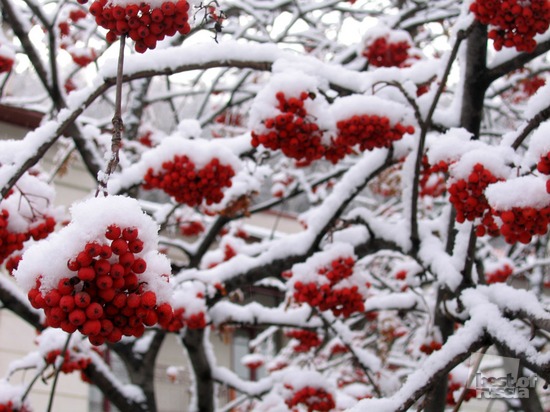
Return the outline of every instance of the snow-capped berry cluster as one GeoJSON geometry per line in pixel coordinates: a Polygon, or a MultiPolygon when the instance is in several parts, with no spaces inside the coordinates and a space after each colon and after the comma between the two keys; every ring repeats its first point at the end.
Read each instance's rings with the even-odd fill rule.
{"type": "Polygon", "coordinates": [[[26,250],[14,276],[26,292],[33,307],[44,309],[47,325],[71,333],[78,330],[95,346],[107,342],[116,342],[124,336],[142,336],[146,325],[167,324],[174,314],[168,301],[171,293],[168,277],[171,268],[167,258],[158,253],[158,228],[149,216],[144,214],[137,200],[120,196],[110,196],[103,198],[93,198],[71,207],[72,221],[55,235],[32,245],[26,250]]]}
{"type": "Polygon", "coordinates": [[[0,381],[0,412],[31,412],[32,410],[27,402],[28,401],[22,401],[26,388],[23,386],[15,386],[9,383],[7,380],[4,379],[0,381]]]}
{"type": "Polygon", "coordinates": [[[361,151],[370,150],[377,148],[390,147],[394,141],[400,140],[405,133],[414,134],[414,126],[405,126],[398,122],[392,125],[389,118],[385,116],[371,115],[366,114],[362,115],[355,115],[348,119],[337,121],[338,134],[334,142],[335,147],[347,147],[351,148],[358,145],[361,151]]]}
{"type": "Polygon", "coordinates": [[[264,119],[264,125],[267,130],[264,132],[251,131],[252,140],[251,143],[255,148],[261,145],[273,150],[281,150],[285,156],[298,160],[303,165],[307,165],[316,160],[322,158],[325,152],[325,148],[322,142],[322,132],[317,124],[311,117],[304,106],[306,100],[315,98],[312,94],[305,92],[300,93],[299,97],[287,97],[284,92],[279,92],[275,95],[278,102],[277,108],[281,112],[276,117],[264,119]]]}
{"type": "Polygon", "coordinates": [[[179,223],[179,227],[180,233],[184,236],[196,236],[202,233],[205,229],[204,225],[199,221],[185,221],[187,222],[183,222],[179,223]]]}
{"type": "MultiPolygon", "coordinates": [[[[306,408],[308,412],[317,411],[330,411],[334,409],[336,405],[332,395],[322,388],[317,388],[309,386],[306,386],[294,392],[291,397],[285,400],[285,402],[289,408],[293,408],[297,407],[301,404],[306,408]]],[[[286,388],[292,390],[291,385],[285,385],[286,388]]]]}
{"type": "Polygon", "coordinates": [[[486,272],[485,277],[487,285],[488,284],[498,283],[502,283],[506,282],[509,277],[513,274],[514,268],[509,264],[507,263],[502,266],[486,272]]]}
{"type": "Polygon", "coordinates": [[[144,53],[148,49],[154,49],[158,41],[162,40],[167,36],[172,36],[178,33],[185,35],[190,32],[190,26],[188,20],[189,3],[185,0],[166,0],[158,7],[154,7],[151,3],[146,1],[131,3],[114,0],[95,0],[90,6],[90,12],[95,18],[97,24],[108,30],[107,41],[114,42],[120,35],[126,35],[135,41],[135,50],[140,53],[144,53]]]}
{"type": "Polygon", "coordinates": [[[402,67],[406,66],[406,63],[409,58],[409,50],[411,46],[408,41],[402,41],[392,42],[385,36],[374,39],[363,51],[362,54],[368,60],[370,64],[376,67],[402,67]]]}
{"type": "Polygon", "coordinates": [[[211,159],[202,169],[197,170],[195,163],[186,155],[176,155],[173,159],[163,162],[161,170],[156,170],[149,168],[144,178],[144,189],[150,189],[159,188],[179,202],[192,207],[200,205],[204,201],[209,205],[220,202],[223,197],[222,189],[228,187],[232,186],[231,178],[236,175],[234,169],[229,165],[222,164],[219,159],[215,158],[211,159]]]}
{"type": "Polygon", "coordinates": [[[509,210],[501,210],[493,211],[494,215],[500,217],[502,224],[500,228],[500,232],[507,243],[512,244],[519,242],[526,244],[530,242],[533,236],[538,235],[543,235],[547,233],[550,220],[550,207],[539,208],[531,207],[514,207],[509,210]]]}
{"type": "Polygon", "coordinates": [[[467,220],[472,221],[481,217],[481,223],[477,229],[477,234],[481,236],[488,232],[493,235],[498,229],[494,223],[490,211],[490,206],[485,196],[484,191],[489,185],[501,180],[496,177],[480,163],[476,163],[473,168],[467,179],[459,179],[454,181],[450,186],[448,190],[450,194],[449,200],[454,206],[456,210],[456,218],[457,222],[462,223],[467,220]]]}
{"type": "Polygon", "coordinates": [[[0,212],[0,264],[13,253],[19,250],[22,250],[25,242],[31,239],[36,240],[40,240],[45,238],[54,231],[56,223],[54,218],[50,216],[35,216],[33,221],[26,227],[24,231],[16,231],[10,223],[10,214],[8,210],[2,209],[0,212]]]}
{"type": "Polygon", "coordinates": [[[298,329],[285,332],[285,335],[290,338],[297,339],[298,343],[292,347],[295,352],[309,352],[313,348],[320,346],[322,342],[317,333],[313,331],[298,329]]]}
{"type": "Polygon", "coordinates": [[[174,310],[174,315],[171,321],[167,325],[160,325],[169,332],[177,332],[186,327],[190,329],[204,329],[207,323],[206,314],[206,307],[204,291],[204,285],[197,283],[181,284],[181,289],[176,292],[173,297],[171,303],[174,310]]]}
{"type": "Polygon", "coordinates": [[[172,320],[172,307],[167,303],[157,304],[157,297],[154,291],[144,289],[138,276],[147,270],[147,261],[138,255],[143,249],[143,242],[139,237],[139,230],[134,227],[121,227],[113,224],[108,227],[105,233],[106,242],[95,241],[87,243],[79,253],[67,262],[68,274],[59,281],[58,287],[45,292],[40,292],[41,282],[39,277],[36,282],[36,287],[29,291],[28,296],[33,308],[44,309],[48,326],[62,329],[66,332],[71,333],[77,330],[88,337],[92,344],[99,345],[107,341],[113,343],[125,336],[142,336],[146,326],[152,326],[158,323],[167,324],[172,320]]]}
{"type": "Polygon", "coordinates": [[[294,291],[293,296],[295,301],[299,303],[307,303],[312,306],[316,307],[323,311],[330,310],[337,316],[347,317],[356,312],[362,312],[364,309],[364,299],[357,285],[348,285],[342,281],[350,277],[353,273],[353,269],[355,262],[354,258],[350,257],[340,257],[332,261],[330,265],[317,268],[317,274],[319,278],[308,282],[304,282],[298,279],[294,284],[294,291]]]}
{"type": "Polygon", "coordinates": [[[534,75],[519,80],[512,88],[512,89],[503,93],[503,97],[508,99],[516,104],[521,103],[527,100],[532,96],[542,87],[546,84],[546,79],[538,75],[534,75]]]}
{"type": "Polygon", "coordinates": [[[529,1],[513,0],[477,0],[470,5],[470,9],[474,14],[476,19],[483,24],[492,26],[488,34],[489,38],[494,39],[494,48],[499,51],[503,47],[515,47],[517,51],[532,52],[536,46],[535,36],[546,32],[550,23],[550,3],[546,0],[533,0],[529,1]]]}

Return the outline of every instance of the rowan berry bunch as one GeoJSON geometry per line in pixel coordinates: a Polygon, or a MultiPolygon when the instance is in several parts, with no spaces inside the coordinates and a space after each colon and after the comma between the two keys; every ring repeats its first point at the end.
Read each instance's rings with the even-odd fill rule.
{"type": "MultiPolygon", "coordinates": [[[[167,0],[163,2],[142,2],[130,3],[113,0],[95,0],[90,6],[90,12],[95,18],[97,25],[109,30],[106,37],[108,42],[114,42],[120,35],[126,35],[135,41],[135,50],[139,53],[143,53],[148,49],[154,49],[158,41],[163,40],[166,36],[170,37],[178,33],[185,35],[190,32],[190,26],[188,20],[189,3],[185,0],[167,0]],[[161,5],[155,8],[156,3],[161,5]]],[[[88,0],[78,0],[83,4],[88,0]]]]}
{"type": "Polygon", "coordinates": [[[500,228],[500,232],[507,243],[512,244],[519,242],[526,244],[530,242],[533,236],[538,235],[543,235],[547,233],[550,219],[550,207],[546,207],[539,209],[532,207],[514,207],[509,210],[498,211],[500,210],[493,211],[494,215],[500,217],[502,224],[500,228]]]}
{"type": "Polygon", "coordinates": [[[145,289],[145,285],[140,281],[140,277],[147,269],[147,261],[140,255],[145,245],[139,237],[139,230],[135,227],[123,227],[113,224],[106,228],[104,239],[88,242],[79,253],[67,262],[67,275],[60,280],[57,287],[46,291],[41,289],[41,278],[37,278],[35,287],[27,293],[32,306],[38,309],[44,309],[48,326],[61,329],[68,333],[78,331],[87,336],[93,345],[100,345],[107,341],[113,343],[118,341],[124,336],[142,336],[146,326],[169,324],[173,315],[172,307],[167,303],[157,302],[157,296],[154,291],[145,289]]]}
{"type": "Polygon", "coordinates": [[[530,97],[534,95],[538,90],[546,84],[546,81],[543,77],[536,75],[524,78],[518,81],[516,85],[512,87],[510,91],[503,93],[503,97],[510,99],[515,104],[521,103],[525,101],[530,97]]]}
{"type": "Polygon", "coordinates": [[[467,220],[472,221],[478,218],[482,218],[480,227],[485,229],[477,231],[479,236],[485,234],[485,230],[494,231],[495,227],[493,223],[488,202],[484,194],[485,189],[491,184],[501,180],[497,178],[487,169],[481,163],[476,163],[467,179],[459,179],[454,181],[450,186],[448,190],[450,194],[449,200],[454,206],[457,213],[456,218],[457,222],[462,223],[467,220]]]}
{"type": "Polygon", "coordinates": [[[180,233],[184,236],[196,236],[202,233],[205,229],[204,225],[199,221],[185,221],[187,222],[183,222],[179,223],[179,227],[180,233]]]}
{"type": "Polygon", "coordinates": [[[386,36],[375,38],[370,44],[369,43],[362,53],[369,63],[370,64],[376,67],[406,67],[409,57],[409,50],[411,46],[407,41],[390,42],[386,36]]]}
{"type": "Polygon", "coordinates": [[[308,352],[313,348],[320,346],[322,342],[316,332],[307,330],[296,329],[296,330],[287,331],[285,334],[287,337],[292,338],[298,340],[298,344],[293,347],[294,351],[299,353],[308,352]]]}
{"type": "Polygon", "coordinates": [[[69,52],[74,63],[81,67],[85,67],[89,64],[94,61],[96,57],[96,53],[94,49],[78,49],[72,48],[69,52]]]}
{"type": "Polygon", "coordinates": [[[219,159],[214,158],[200,170],[197,170],[195,163],[185,155],[177,155],[171,160],[163,162],[161,170],[156,170],[149,168],[144,178],[145,183],[142,185],[146,189],[151,189],[158,188],[174,198],[177,202],[185,204],[192,207],[197,206],[204,202],[208,205],[219,203],[223,198],[223,188],[232,186],[231,178],[236,175],[234,169],[229,165],[222,164],[219,159]]]}
{"type": "Polygon", "coordinates": [[[206,320],[204,312],[193,313],[186,316],[186,309],[183,307],[176,307],[174,310],[174,314],[172,319],[167,325],[162,325],[164,329],[170,332],[177,332],[186,327],[190,329],[204,329],[206,326],[206,320]]]}
{"type": "Polygon", "coordinates": [[[301,166],[305,166],[316,160],[322,158],[325,153],[325,148],[322,142],[323,134],[318,125],[307,111],[304,104],[308,100],[314,100],[316,95],[304,91],[297,97],[289,97],[280,91],[275,95],[278,102],[277,109],[281,112],[277,116],[263,120],[266,131],[258,131],[252,130],[251,134],[252,138],[251,144],[255,147],[261,145],[273,150],[281,150],[285,156],[298,160],[301,166]]]}
{"type": "Polygon", "coordinates": [[[347,318],[356,312],[360,312],[364,310],[364,299],[357,286],[344,286],[342,281],[352,276],[355,262],[354,258],[348,256],[336,258],[328,266],[322,266],[317,269],[317,274],[322,277],[317,281],[312,281],[305,283],[299,280],[294,283],[294,300],[299,303],[306,303],[323,311],[327,310],[331,310],[335,316],[342,316],[347,318]]]}
{"type": "Polygon", "coordinates": [[[508,264],[505,264],[501,267],[486,273],[485,276],[487,284],[502,283],[506,282],[508,278],[512,275],[514,270],[512,266],[508,264]]]}
{"type": "Polygon", "coordinates": [[[364,115],[355,115],[348,119],[337,121],[338,134],[334,142],[334,147],[346,147],[351,148],[358,145],[361,151],[379,148],[390,147],[394,141],[400,140],[405,133],[414,134],[414,126],[405,126],[398,122],[392,126],[388,117],[384,116],[362,114],[364,115]]]}
{"type": "MultiPolygon", "coordinates": [[[[308,412],[319,411],[330,411],[334,409],[336,405],[332,395],[322,388],[317,388],[309,386],[306,386],[293,393],[291,398],[286,400],[285,402],[289,408],[294,408],[301,404],[306,408],[308,412]]],[[[288,389],[293,390],[292,386],[288,384],[284,386],[288,389]]]]}
{"type": "Polygon", "coordinates": [[[542,34],[548,29],[550,22],[550,4],[545,0],[533,0],[529,1],[513,0],[477,0],[470,5],[470,9],[474,14],[476,19],[483,24],[493,26],[489,31],[488,36],[494,40],[494,49],[501,50],[503,46],[508,48],[515,47],[517,51],[531,53],[535,48],[537,43],[533,38],[538,34],[542,34]]]}
{"type": "Polygon", "coordinates": [[[9,221],[10,215],[9,210],[2,209],[0,212],[0,264],[13,253],[19,250],[22,250],[25,242],[31,239],[38,240],[43,239],[53,232],[56,223],[54,218],[49,216],[35,216],[34,221],[22,232],[11,230],[9,221]]]}
{"type": "Polygon", "coordinates": [[[58,357],[61,356],[63,357],[63,362],[60,368],[61,372],[68,374],[78,370],[78,371],[82,371],[91,364],[91,359],[86,357],[80,356],[73,356],[71,352],[67,349],[63,355],[60,349],[50,351],[46,354],[45,359],[46,363],[50,365],[54,365],[58,357]]]}
{"type": "Polygon", "coordinates": [[[441,342],[440,342],[436,340],[430,340],[432,341],[422,343],[420,347],[420,351],[428,355],[434,352],[434,351],[438,351],[442,346],[441,342]]]}
{"type": "Polygon", "coordinates": [[[0,403],[0,412],[31,412],[31,409],[26,405],[22,405],[18,407],[11,401],[7,401],[6,403],[0,403]]]}

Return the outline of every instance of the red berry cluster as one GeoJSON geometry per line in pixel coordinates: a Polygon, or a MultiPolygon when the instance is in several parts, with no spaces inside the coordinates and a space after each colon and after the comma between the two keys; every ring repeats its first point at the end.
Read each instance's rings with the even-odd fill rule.
{"type": "Polygon", "coordinates": [[[537,209],[532,207],[515,207],[510,210],[500,211],[494,211],[494,216],[499,216],[502,221],[502,225],[500,228],[500,232],[507,243],[512,244],[519,242],[526,244],[529,243],[534,235],[543,235],[547,233],[548,227],[550,220],[550,207],[546,207],[541,209],[537,209]]]}
{"type": "Polygon", "coordinates": [[[273,118],[265,119],[264,124],[268,131],[264,133],[251,132],[252,139],[251,144],[255,147],[262,145],[273,150],[281,150],[285,156],[298,160],[303,165],[309,165],[312,161],[322,158],[325,152],[325,148],[322,143],[322,132],[317,124],[309,118],[307,111],[304,106],[304,102],[308,99],[314,99],[313,95],[303,91],[298,98],[294,97],[287,98],[283,92],[279,92],[275,95],[278,101],[278,108],[281,113],[273,118]]]}
{"type": "MultiPolygon", "coordinates": [[[[550,153],[549,151],[546,155],[542,155],[539,160],[537,164],[537,170],[542,174],[546,175],[550,175],[550,153]]],[[[547,193],[550,193],[550,180],[549,178],[546,182],[546,189],[547,193]]]]}
{"type": "Polygon", "coordinates": [[[177,332],[186,327],[190,329],[204,329],[206,326],[206,320],[204,312],[193,313],[188,316],[185,315],[185,308],[180,307],[174,309],[174,315],[171,321],[166,325],[162,325],[164,329],[170,332],[177,332]]]}
{"type": "Polygon", "coordinates": [[[43,239],[54,230],[56,222],[52,217],[47,216],[43,216],[40,220],[36,220],[29,228],[26,232],[12,232],[8,229],[9,213],[6,209],[0,211],[0,264],[15,251],[23,249],[23,243],[31,239],[38,240],[43,239]]]}
{"type": "Polygon", "coordinates": [[[524,78],[518,81],[516,85],[509,91],[503,93],[503,97],[510,99],[513,103],[517,104],[526,101],[530,97],[534,95],[538,90],[546,84],[546,80],[542,77],[535,75],[533,76],[524,78]]]}
{"type": "MultiPolygon", "coordinates": [[[[451,184],[448,190],[450,194],[449,200],[454,206],[457,213],[456,218],[457,222],[462,223],[466,220],[473,221],[477,218],[482,218],[482,223],[481,227],[493,232],[495,228],[490,215],[490,207],[484,193],[485,190],[489,185],[503,179],[498,179],[488,170],[481,164],[477,163],[474,167],[467,180],[463,179],[458,180],[451,184]]],[[[483,235],[482,230],[478,230],[478,235],[483,235]]]]}
{"type": "Polygon", "coordinates": [[[138,229],[134,227],[123,228],[113,224],[108,227],[105,233],[106,239],[110,241],[103,244],[96,241],[87,243],[82,251],[66,263],[70,274],[60,280],[57,287],[47,292],[40,292],[41,281],[37,279],[35,288],[29,290],[28,297],[33,307],[44,309],[48,326],[62,329],[69,334],[77,330],[88,337],[91,343],[98,346],[106,342],[117,342],[124,336],[141,336],[144,332],[145,326],[168,325],[173,315],[172,307],[167,303],[158,304],[155,292],[145,290],[139,280],[138,275],[145,272],[148,263],[142,258],[135,255],[143,251],[143,242],[138,236],[138,229]]]}
{"type": "Polygon", "coordinates": [[[356,261],[351,257],[342,257],[333,260],[329,266],[318,268],[318,274],[327,278],[330,282],[319,285],[315,282],[304,283],[298,280],[294,285],[294,299],[299,303],[307,303],[312,306],[317,307],[322,311],[331,310],[335,316],[342,315],[347,318],[353,313],[358,312],[362,312],[364,308],[363,296],[359,292],[357,286],[345,287],[336,287],[340,281],[351,276],[353,272],[353,267],[356,261]]]}
{"type": "Polygon", "coordinates": [[[200,205],[204,200],[208,206],[220,202],[223,197],[222,188],[232,186],[231,178],[236,174],[231,166],[221,164],[217,158],[213,158],[204,168],[197,170],[194,162],[185,155],[176,155],[172,161],[166,161],[162,163],[162,169],[158,171],[149,168],[144,178],[144,189],[150,189],[159,188],[179,202],[192,207],[200,205]]]}
{"type": "Polygon", "coordinates": [[[196,236],[203,232],[205,229],[204,225],[199,221],[186,221],[188,222],[183,222],[179,224],[180,233],[184,236],[196,236]]]}
{"type": "Polygon", "coordinates": [[[8,401],[7,403],[0,403],[0,412],[31,412],[31,411],[27,406],[23,405],[19,407],[15,406],[12,401],[8,401]]]}
{"type": "Polygon", "coordinates": [[[379,148],[390,147],[393,142],[401,139],[405,133],[414,134],[414,126],[405,126],[398,122],[392,126],[389,119],[385,116],[369,115],[365,114],[363,115],[355,115],[348,119],[337,121],[338,134],[333,143],[334,148],[331,152],[331,158],[329,160],[335,163],[339,160],[338,156],[344,155],[351,152],[351,148],[358,145],[361,151],[379,148]]]}
{"type": "Polygon", "coordinates": [[[331,310],[335,316],[342,315],[347,318],[356,312],[361,312],[365,309],[362,295],[358,291],[358,286],[347,287],[336,289],[327,284],[320,286],[314,282],[304,284],[298,280],[295,285],[294,299],[299,303],[307,303],[312,306],[317,307],[322,311],[331,310]]]}
{"type": "Polygon", "coordinates": [[[510,264],[505,264],[505,265],[491,272],[485,274],[487,284],[500,283],[504,283],[513,273],[513,268],[510,264]]]}
{"type": "MultiPolygon", "coordinates": [[[[295,392],[294,391],[292,398],[286,400],[285,402],[289,408],[297,407],[300,403],[304,405],[308,412],[319,411],[332,411],[336,406],[332,395],[323,389],[307,386],[295,392]]],[[[285,385],[285,387],[291,389],[291,385],[285,385]]]]}
{"type": "Polygon", "coordinates": [[[423,156],[422,161],[422,167],[419,184],[420,186],[420,191],[419,195],[422,197],[426,196],[437,197],[442,195],[446,189],[445,180],[445,175],[448,171],[448,163],[441,161],[433,166],[429,164],[427,156],[423,156]]]}
{"type": "Polygon", "coordinates": [[[370,64],[376,67],[407,67],[406,61],[410,58],[408,52],[410,48],[410,44],[406,41],[392,42],[388,42],[387,37],[379,37],[369,44],[363,52],[363,56],[367,59],[370,64]]]}
{"type": "Polygon", "coordinates": [[[320,346],[322,342],[316,332],[305,330],[294,330],[288,331],[285,334],[287,337],[295,339],[300,342],[295,346],[293,348],[295,352],[309,352],[310,349],[320,346]]]}
{"type": "Polygon", "coordinates": [[[12,67],[13,67],[14,61],[12,58],[2,55],[0,55],[0,73],[3,73],[11,71],[12,67]]]}
{"type": "MultiPolygon", "coordinates": [[[[60,368],[61,372],[68,374],[73,372],[77,370],[81,371],[90,365],[92,359],[83,357],[77,358],[72,357],[70,352],[67,349],[63,357],[63,362],[60,368]]],[[[58,356],[62,356],[61,354],[61,350],[53,350],[47,353],[45,359],[47,364],[54,365],[58,356]]]]}
{"type": "Polygon", "coordinates": [[[74,51],[70,52],[70,54],[74,63],[81,67],[84,67],[91,63],[97,57],[94,49],[88,49],[84,50],[79,50],[78,52],[74,51]]]}
{"type": "Polygon", "coordinates": [[[474,14],[476,19],[483,24],[495,26],[488,33],[489,38],[494,39],[494,49],[500,50],[504,47],[515,47],[517,51],[532,52],[536,46],[535,36],[546,32],[550,23],[550,3],[546,0],[533,0],[529,1],[515,0],[477,0],[470,5],[470,9],[474,14]]]}
{"type": "Polygon", "coordinates": [[[80,20],[86,18],[87,15],[85,11],[79,8],[75,8],[70,11],[68,16],[70,21],[64,20],[59,22],[58,27],[61,37],[65,37],[70,34],[70,30],[71,24],[77,23],[80,20]]]}
{"type": "Polygon", "coordinates": [[[442,345],[439,341],[435,340],[431,340],[433,341],[423,343],[420,347],[420,351],[424,353],[429,355],[430,354],[441,349],[442,345]]]}
{"type": "MultiPolygon", "coordinates": [[[[451,406],[455,406],[456,402],[454,396],[454,392],[463,388],[462,384],[458,382],[452,380],[452,376],[453,375],[449,374],[447,394],[446,403],[451,406]]],[[[466,402],[476,397],[476,390],[472,388],[468,388],[465,394],[464,401],[466,402]]]]}
{"type": "Polygon", "coordinates": [[[107,42],[114,42],[120,35],[128,35],[135,43],[135,50],[140,53],[144,53],[148,49],[154,49],[157,42],[162,40],[167,36],[173,36],[178,32],[183,35],[189,34],[190,30],[188,19],[189,4],[186,0],[166,1],[158,8],[152,8],[147,2],[143,2],[121,6],[105,0],[95,0],[90,7],[90,12],[95,18],[97,24],[108,30],[107,37],[107,42]]]}
{"type": "MultiPolygon", "coordinates": [[[[238,254],[237,253],[233,247],[229,244],[225,244],[224,249],[224,253],[222,262],[228,261],[238,254]]],[[[217,266],[220,262],[213,262],[208,265],[208,268],[212,268],[217,266]]]]}

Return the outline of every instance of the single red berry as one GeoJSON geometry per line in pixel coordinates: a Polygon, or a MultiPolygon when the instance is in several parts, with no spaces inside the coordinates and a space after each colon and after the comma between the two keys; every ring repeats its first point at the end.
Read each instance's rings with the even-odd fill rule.
{"type": "Polygon", "coordinates": [[[69,319],[70,323],[76,326],[79,326],[83,324],[86,320],[86,316],[84,311],[80,309],[76,309],[69,313],[69,319]]]}
{"type": "Polygon", "coordinates": [[[92,319],[93,320],[101,318],[103,314],[103,308],[100,304],[96,302],[92,302],[86,309],[85,312],[88,319],[92,319]]]}
{"type": "Polygon", "coordinates": [[[153,309],[156,305],[156,298],[157,300],[156,294],[152,291],[147,291],[141,295],[141,306],[147,309],[153,309]]]}
{"type": "Polygon", "coordinates": [[[87,292],[81,291],[82,292],[77,292],[74,297],[75,305],[79,308],[85,308],[89,305],[91,301],[91,297],[90,296],[87,292]]]}
{"type": "Polygon", "coordinates": [[[113,253],[117,255],[121,255],[127,252],[128,250],[128,245],[127,243],[124,239],[118,238],[111,243],[111,248],[113,253]]]}
{"type": "MultiPolygon", "coordinates": [[[[121,235],[122,231],[118,225],[113,224],[113,225],[108,226],[107,230],[105,233],[105,237],[110,240],[114,240],[119,238],[121,235]]],[[[127,8],[127,15],[128,13],[128,7],[130,7],[129,5],[127,8]]]]}

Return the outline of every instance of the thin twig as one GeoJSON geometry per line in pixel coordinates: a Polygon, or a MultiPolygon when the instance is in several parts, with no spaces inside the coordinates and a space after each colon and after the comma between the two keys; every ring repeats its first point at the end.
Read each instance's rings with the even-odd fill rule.
{"type": "Polygon", "coordinates": [[[115,105],[115,112],[112,120],[113,130],[111,145],[111,156],[104,172],[100,172],[98,179],[98,187],[96,193],[96,198],[100,192],[103,192],[104,196],[107,196],[107,184],[110,176],[119,164],[119,151],[121,146],[123,126],[122,115],[122,95],[123,71],[124,59],[125,35],[122,35],[120,39],[120,45],[117,71],[115,105]]]}
{"type": "Polygon", "coordinates": [[[51,412],[52,409],[55,392],[60,372],[63,364],[67,359],[68,348],[70,340],[73,334],[69,334],[66,341],[64,346],[62,352],[63,359],[62,362],[56,369],[54,380],[53,382],[48,405],[46,412],[51,412]]]}

